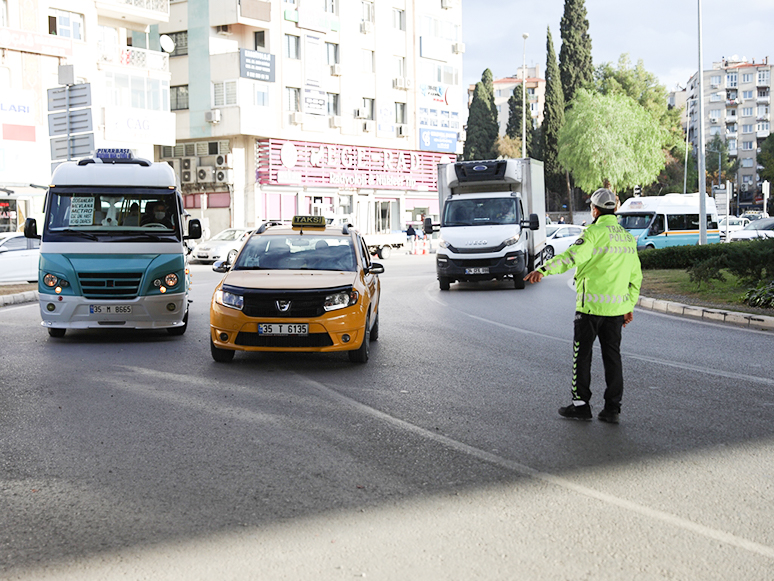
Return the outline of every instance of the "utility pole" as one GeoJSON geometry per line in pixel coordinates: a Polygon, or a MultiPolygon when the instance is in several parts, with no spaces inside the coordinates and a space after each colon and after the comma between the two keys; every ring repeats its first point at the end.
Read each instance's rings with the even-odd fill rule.
{"type": "Polygon", "coordinates": [[[705,155],[704,130],[704,113],[703,98],[704,92],[703,69],[702,46],[702,4],[701,0],[697,0],[698,6],[698,71],[699,93],[698,97],[699,113],[698,117],[699,171],[699,194],[700,232],[699,245],[707,245],[706,195],[706,178],[705,155]]]}
{"type": "Polygon", "coordinates": [[[526,42],[529,34],[525,32],[522,36],[524,40],[523,47],[523,63],[522,86],[523,99],[522,106],[522,158],[526,158],[526,79],[527,75],[526,62],[526,42]]]}

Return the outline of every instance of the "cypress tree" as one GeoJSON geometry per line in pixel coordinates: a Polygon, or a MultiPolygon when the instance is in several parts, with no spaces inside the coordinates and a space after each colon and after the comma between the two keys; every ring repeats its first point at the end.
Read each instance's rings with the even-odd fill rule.
{"type": "MultiPolygon", "coordinates": [[[[514,88],[512,96],[508,99],[509,113],[508,123],[506,129],[506,135],[513,139],[517,138],[521,141],[522,129],[523,95],[523,88],[521,84],[514,88]]],[[[527,113],[525,130],[526,150],[528,156],[533,157],[533,135],[534,131],[531,114],[527,113]]]]}
{"type": "Polygon", "coordinates": [[[476,84],[469,111],[465,145],[463,151],[463,160],[488,159],[496,157],[495,146],[499,133],[499,129],[494,102],[493,77],[490,70],[486,68],[481,81],[476,84]]]}
{"type": "Polygon", "coordinates": [[[593,69],[591,39],[588,33],[589,26],[585,4],[585,0],[565,0],[564,11],[560,24],[560,31],[562,42],[559,58],[559,67],[565,106],[569,107],[576,92],[579,88],[587,88],[593,83],[594,67],[593,69]]]}
{"type": "Polygon", "coordinates": [[[547,190],[559,192],[565,189],[565,175],[558,163],[558,135],[564,123],[564,112],[565,106],[558,66],[551,33],[549,27],[547,31],[547,51],[545,75],[546,79],[546,87],[543,123],[541,127],[542,141],[542,158],[544,162],[544,167],[547,190]]]}

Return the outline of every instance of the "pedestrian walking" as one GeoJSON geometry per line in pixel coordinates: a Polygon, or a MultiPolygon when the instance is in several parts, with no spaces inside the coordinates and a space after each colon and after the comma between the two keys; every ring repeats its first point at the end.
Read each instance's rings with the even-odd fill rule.
{"type": "Polygon", "coordinates": [[[413,253],[414,247],[416,236],[416,232],[413,225],[409,224],[407,230],[406,229],[407,240],[409,248],[409,254],[413,253]]]}
{"type": "Polygon", "coordinates": [[[617,195],[606,189],[598,189],[591,197],[592,223],[571,247],[528,274],[524,280],[537,284],[546,275],[559,274],[575,267],[576,309],[574,324],[572,395],[572,404],[559,409],[559,414],[565,418],[587,420],[592,418],[590,385],[593,342],[598,338],[601,346],[605,375],[604,407],[598,415],[599,420],[610,423],[618,423],[624,386],[620,347],[622,328],[633,320],[633,309],[638,300],[642,277],[641,267],[634,237],[618,224],[615,214],[618,204],[617,195]]]}

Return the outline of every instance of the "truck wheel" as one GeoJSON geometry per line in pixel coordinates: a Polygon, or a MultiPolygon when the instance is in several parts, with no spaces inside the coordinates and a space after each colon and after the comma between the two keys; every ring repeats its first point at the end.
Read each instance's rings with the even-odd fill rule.
{"type": "Polygon", "coordinates": [[[212,341],[212,338],[210,338],[211,355],[216,362],[223,363],[227,363],[232,361],[234,357],[235,352],[232,350],[223,349],[216,347],[212,341]]]}
{"type": "Polygon", "coordinates": [[[168,334],[172,336],[181,336],[185,333],[187,329],[188,317],[188,311],[187,309],[183,319],[183,325],[178,327],[173,327],[167,328],[168,334]]]}
{"type": "Polygon", "coordinates": [[[389,246],[384,246],[380,248],[379,247],[378,254],[379,258],[382,259],[387,259],[391,256],[392,248],[389,246]]]}
{"type": "Polygon", "coordinates": [[[66,330],[67,329],[61,328],[48,328],[48,332],[51,337],[56,338],[61,338],[65,336],[66,330]]]}
{"type": "Polygon", "coordinates": [[[351,362],[356,363],[367,363],[370,353],[370,333],[369,329],[370,321],[370,316],[366,319],[366,324],[364,328],[364,336],[361,345],[358,349],[352,351],[348,351],[348,355],[351,362]]]}
{"type": "Polygon", "coordinates": [[[543,257],[544,255],[544,262],[553,258],[555,254],[554,252],[554,248],[551,246],[546,246],[544,250],[543,257]]]}
{"type": "Polygon", "coordinates": [[[524,289],[526,285],[524,278],[527,274],[525,270],[524,272],[515,274],[513,275],[514,287],[516,289],[524,289]]]}
{"type": "Polygon", "coordinates": [[[440,290],[445,291],[451,290],[450,289],[451,279],[447,277],[439,277],[439,284],[440,290]]]}

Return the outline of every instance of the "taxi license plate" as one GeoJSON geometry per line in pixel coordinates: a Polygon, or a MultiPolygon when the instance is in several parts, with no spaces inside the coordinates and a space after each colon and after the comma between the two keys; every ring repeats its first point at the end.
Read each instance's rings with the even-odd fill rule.
{"type": "Polygon", "coordinates": [[[258,325],[258,332],[260,335],[271,336],[294,335],[308,335],[308,324],[275,324],[277,323],[267,324],[262,323],[258,325]]]}
{"type": "Polygon", "coordinates": [[[90,305],[90,314],[132,314],[132,305],[90,305]]]}
{"type": "Polygon", "coordinates": [[[489,267],[474,267],[472,268],[466,268],[465,270],[465,274],[488,274],[489,272],[489,267]]]}

